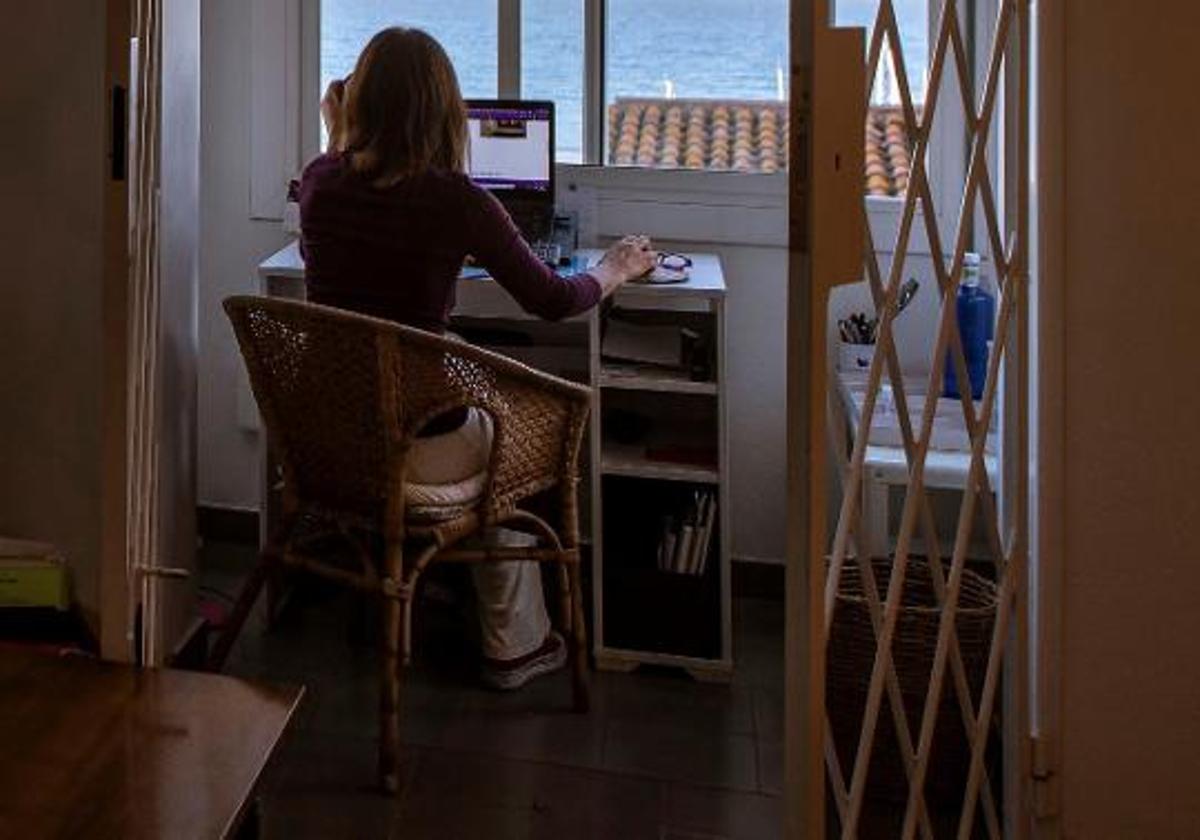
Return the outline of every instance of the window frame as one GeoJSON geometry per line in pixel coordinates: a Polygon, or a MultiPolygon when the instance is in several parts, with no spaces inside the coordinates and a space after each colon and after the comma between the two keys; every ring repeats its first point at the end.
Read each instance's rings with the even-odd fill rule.
{"type": "MultiPolygon", "coordinates": [[[[727,195],[732,184],[736,191],[767,196],[785,205],[788,183],[787,172],[765,173],[711,172],[615,166],[605,163],[606,114],[605,89],[606,0],[580,0],[584,3],[583,164],[558,164],[561,182],[608,186],[620,191],[685,192],[700,200],[704,194],[727,195]]],[[[929,169],[937,217],[951,218],[956,211],[966,167],[965,114],[958,96],[949,88],[939,102],[939,116],[931,142],[929,169]]],[[[521,98],[523,0],[496,0],[498,66],[497,97],[521,98]]],[[[303,4],[302,29],[302,88],[308,91],[301,102],[318,103],[321,53],[320,0],[293,0],[303,4]]],[[[890,252],[903,205],[903,197],[864,196],[879,252],[890,252]]],[[[295,117],[301,124],[301,150],[304,160],[319,149],[319,109],[307,103],[295,117]]],[[[959,1],[963,24],[972,10],[976,21],[988,21],[996,9],[998,0],[959,1]]],[[[928,43],[935,44],[938,16],[944,0],[929,0],[928,43]]],[[[929,254],[922,223],[915,225],[909,254],[929,254]]]]}

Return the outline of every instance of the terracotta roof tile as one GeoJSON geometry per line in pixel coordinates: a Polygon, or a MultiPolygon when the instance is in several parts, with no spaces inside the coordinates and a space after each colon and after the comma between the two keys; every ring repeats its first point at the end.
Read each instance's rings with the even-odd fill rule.
{"type": "MultiPolygon", "coordinates": [[[[613,164],[772,173],[788,168],[788,105],[777,101],[620,98],[609,108],[609,162],[613,164]]],[[[871,107],[865,128],[865,190],[872,195],[900,195],[907,189],[911,158],[902,112],[895,107],[871,107]]]]}

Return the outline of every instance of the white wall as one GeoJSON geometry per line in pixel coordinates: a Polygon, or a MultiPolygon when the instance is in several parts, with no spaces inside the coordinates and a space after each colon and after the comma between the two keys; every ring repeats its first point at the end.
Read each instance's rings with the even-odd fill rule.
{"type": "Polygon", "coordinates": [[[220,301],[229,295],[255,292],[257,287],[254,269],[258,262],[287,241],[278,222],[250,220],[251,94],[251,3],[244,0],[204,0],[202,7],[202,154],[200,295],[199,299],[201,360],[199,378],[199,504],[248,509],[257,506],[257,454],[255,436],[237,426],[237,384],[244,372],[220,301]]]}
{"type": "MultiPolygon", "coordinates": [[[[162,274],[159,370],[162,426],[159,434],[161,498],[158,527],[160,564],[168,566],[192,568],[196,552],[197,370],[199,361],[198,316],[200,233],[200,28],[201,0],[165,0],[163,7],[163,83],[160,251],[162,274]]],[[[194,616],[194,581],[167,580],[158,587],[163,599],[157,604],[161,651],[168,654],[182,638],[194,616]]]]}

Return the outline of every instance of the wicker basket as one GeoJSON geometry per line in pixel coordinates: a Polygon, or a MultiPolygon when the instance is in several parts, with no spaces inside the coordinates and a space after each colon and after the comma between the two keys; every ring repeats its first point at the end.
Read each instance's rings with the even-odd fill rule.
{"type": "MultiPolygon", "coordinates": [[[[876,652],[876,640],[858,564],[852,560],[845,563],[838,591],[827,659],[827,706],[842,772],[849,776],[861,731],[865,701],[876,652]]],[[[893,656],[913,744],[917,742],[937,638],[940,615],[929,565],[924,559],[911,558],[893,640],[893,656]]],[[[969,765],[970,751],[948,660],[925,785],[926,799],[939,803],[960,802],[969,765]]],[[[973,701],[977,705],[985,674],[997,604],[995,585],[979,575],[965,569],[956,617],[957,636],[973,701]]],[[[866,792],[870,799],[902,803],[908,796],[907,776],[899,748],[890,705],[885,691],[876,729],[866,792]]],[[[891,571],[891,560],[879,557],[871,562],[881,603],[885,598],[891,571]]]]}

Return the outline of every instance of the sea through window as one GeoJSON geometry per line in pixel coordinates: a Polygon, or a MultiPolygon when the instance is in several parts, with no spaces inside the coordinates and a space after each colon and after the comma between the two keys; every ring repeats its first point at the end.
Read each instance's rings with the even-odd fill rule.
{"type": "MultiPolygon", "coordinates": [[[[771,174],[788,167],[789,108],[788,0],[521,0],[517,4],[487,0],[321,0],[321,87],[351,70],[359,52],[376,30],[393,25],[424,27],[444,45],[454,63],[465,97],[496,97],[499,76],[498,33],[501,14],[520,14],[521,94],[525,98],[555,101],[557,152],[559,162],[771,174]],[[606,21],[598,40],[588,37],[585,23],[589,19],[606,21]]],[[[897,196],[906,191],[912,144],[901,115],[898,76],[887,50],[876,78],[864,133],[868,170],[863,177],[868,195],[897,196]]],[[[929,9],[939,0],[893,0],[904,53],[904,65],[918,112],[924,100],[928,58],[929,9]]],[[[837,25],[873,27],[880,0],[835,0],[837,25]]]]}
{"type": "Polygon", "coordinates": [[[359,55],[374,34],[382,29],[393,26],[415,27],[426,30],[442,44],[454,65],[464,97],[496,97],[498,78],[498,25],[497,0],[321,0],[321,42],[320,51],[322,90],[334,79],[343,78],[352,71],[359,55]]]}
{"type": "Polygon", "coordinates": [[[585,163],[584,112],[584,92],[586,75],[584,17],[584,3],[579,0],[521,0],[521,89],[523,98],[553,100],[556,105],[556,158],[560,163],[585,163]]]}

